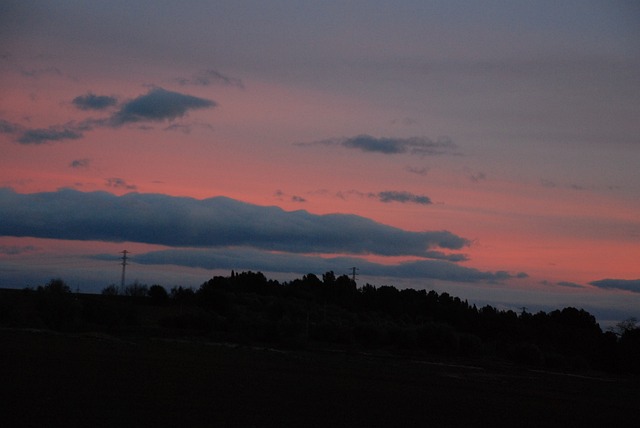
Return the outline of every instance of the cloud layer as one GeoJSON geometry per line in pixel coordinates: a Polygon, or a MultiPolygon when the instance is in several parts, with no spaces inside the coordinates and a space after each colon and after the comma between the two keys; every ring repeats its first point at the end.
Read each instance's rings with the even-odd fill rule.
{"type": "Polygon", "coordinates": [[[409,203],[413,203],[425,205],[432,203],[429,197],[421,195],[416,195],[412,193],[405,191],[382,191],[377,194],[377,196],[381,202],[387,203],[392,202],[409,203]]]}
{"type": "Polygon", "coordinates": [[[210,100],[167,90],[158,87],[151,90],[147,93],[125,103],[121,107],[112,117],[111,122],[115,125],[121,125],[127,123],[146,121],[157,121],[172,120],[184,116],[189,110],[215,107],[216,103],[210,100]]]}
{"type": "Polygon", "coordinates": [[[365,134],[347,138],[339,138],[324,140],[308,143],[296,143],[296,145],[304,147],[320,145],[325,146],[338,146],[368,152],[379,153],[387,155],[406,154],[421,156],[429,156],[447,154],[453,154],[457,146],[447,137],[440,137],[435,141],[425,137],[397,138],[378,138],[365,134]]]}
{"type": "Polygon", "coordinates": [[[97,95],[90,92],[85,95],[79,96],[73,99],[72,103],[78,108],[82,110],[103,110],[116,105],[118,100],[115,97],[102,95],[97,95]]]}
{"type": "Polygon", "coordinates": [[[633,280],[615,279],[604,279],[596,281],[590,282],[590,284],[599,288],[606,289],[614,289],[634,292],[636,293],[640,293],[640,279],[633,280]]]}
{"type": "Polygon", "coordinates": [[[104,192],[85,193],[69,189],[46,193],[20,194],[6,188],[0,190],[0,235],[80,240],[127,241],[187,247],[219,247],[242,246],[295,253],[352,254],[373,254],[387,256],[409,256],[461,260],[463,256],[450,256],[434,249],[459,250],[469,245],[469,241],[448,231],[411,232],[382,224],[360,216],[340,214],[315,215],[303,210],[288,212],[276,207],[258,206],[223,197],[217,197],[203,200],[154,194],[130,194],[119,196],[104,192]]]}
{"type": "Polygon", "coordinates": [[[37,129],[27,129],[18,137],[17,141],[22,144],[41,144],[49,142],[78,139],[82,137],[82,133],[72,127],[65,126],[63,127],[54,126],[45,129],[41,128],[37,129]]]}
{"type": "MultiPolygon", "coordinates": [[[[53,125],[46,128],[29,128],[0,119],[0,133],[14,135],[15,141],[21,144],[30,144],[34,145],[82,138],[85,131],[89,131],[97,127],[119,127],[129,123],[170,121],[183,117],[191,110],[210,108],[217,106],[216,101],[154,87],[146,93],[124,103],[109,117],[86,119],[80,122],[72,121],[62,125],[53,125]]],[[[88,94],[75,97],[72,102],[78,109],[102,111],[117,105],[117,98],[110,96],[94,94],[90,92],[88,94]]]]}
{"type": "Polygon", "coordinates": [[[408,191],[389,190],[377,192],[364,192],[356,190],[350,190],[346,191],[338,191],[335,196],[341,199],[346,199],[351,196],[355,196],[361,198],[367,198],[376,200],[383,203],[395,203],[408,204],[429,205],[433,203],[427,195],[418,195],[408,191]]]}
{"type": "MultiPolygon", "coordinates": [[[[462,282],[499,281],[517,277],[504,271],[492,272],[485,272],[439,260],[421,260],[389,265],[371,262],[357,257],[339,257],[323,258],[315,256],[275,253],[246,248],[233,248],[229,249],[213,249],[199,250],[187,249],[155,251],[132,256],[132,262],[153,265],[173,265],[209,269],[250,269],[271,272],[280,272],[304,274],[309,273],[322,273],[328,271],[347,272],[350,267],[356,266],[368,276],[433,279],[462,282]]],[[[111,255],[98,255],[94,258],[106,260],[115,260],[117,256],[111,255]]]]}

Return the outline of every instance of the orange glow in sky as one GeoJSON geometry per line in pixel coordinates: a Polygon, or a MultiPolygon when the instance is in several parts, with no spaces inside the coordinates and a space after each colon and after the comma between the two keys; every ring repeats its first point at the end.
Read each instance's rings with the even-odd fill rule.
{"type": "Polygon", "coordinates": [[[222,15],[214,4],[156,5],[151,13],[143,4],[122,3],[122,14],[105,5],[61,1],[47,7],[12,5],[1,22],[0,88],[0,286],[18,287],[59,275],[97,292],[104,285],[105,272],[117,270],[118,252],[125,247],[140,257],[140,276],[149,282],[188,280],[195,287],[214,271],[262,269],[284,277],[324,268],[335,258],[337,274],[351,267],[338,264],[362,261],[362,277],[421,287],[440,287],[487,302],[499,301],[507,305],[583,304],[600,311],[600,317],[639,316],[628,308],[640,306],[640,135],[639,27],[622,6],[591,4],[578,8],[551,6],[533,17],[527,8],[516,6],[480,12],[477,5],[434,5],[429,9],[417,0],[400,9],[381,2],[358,5],[332,1],[306,7],[286,1],[278,11],[257,1],[247,10],[230,3],[222,15]],[[110,221],[90,222],[101,214],[95,202],[123,206],[110,221]],[[63,198],[76,209],[67,212],[54,202],[63,198]],[[200,239],[212,229],[228,238],[200,239]],[[96,191],[123,198],[96,197],[96,191]],[[145,15],[145,26],[135,20],[145,15]]]}

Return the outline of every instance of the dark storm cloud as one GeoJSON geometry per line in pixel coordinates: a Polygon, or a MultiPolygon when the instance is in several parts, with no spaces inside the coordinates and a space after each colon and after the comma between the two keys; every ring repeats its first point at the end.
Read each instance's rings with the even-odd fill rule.
{"type": "Polygon", "coordinates": [[[602,280],[594,281],[589,283],[589,284],[599,288],[606,289],[615,289],[629,291],[633,292],[640,293],[640,279],[633,280],[615,279],[604,279],[602,280]]]}
{"type": "Polygon", "coordinates": [[[315,145],[338,146],[369,152],[386,154],[390,155],[399,154],[408,154],[422,156],[427,156],[447,154],[453,154],[457,146],[447,137],[441,137],[434,141],[425,137],[397,138],[378,138],[364,134],[349,138],[331,139],[308,143],[295,143],[299,146],[311,146],[315,145]]]}
{"type": "MultiPolygon", "coordinates": [[[[358,266],[360,273],[369,276],[379,276],[409,278],[423,278],[462,282],[495,282],[515,277],[507,272],[485,272],[472,268],[463,267],[447,261],[435,260],[421,260],[390,265],[377,263],[354,257],[342,257],[324,258],[313,256],[272,253],[249,248],[231,248],[233,249],[179,250],[165,250],[136,255],[131,259],[136,263],[159,265],[167,264],[208,269],[248,269],[272,272],[283,272],[305,274],[310,272],[320,274],[331,270],[337,272],[347,272],[349,267],[358,266]]],[[[95,258],[114,260],[118,257],[111,255],[99,255],[95,258]]]]}
{"type": "Polygon", "coordinates": [[[427,205],[432,203],[429,197],[425,196],[418,195],[405,191],[383,191],[374,195],[382,202],[387,203],[394,202],[407,203],[411,203],[427,205]]]}
{"type": "Polygon", "coordinates": [[[79,96],[73,99],[72,103],[78,108],[82,110],[103,110],[116,105],[118,100],[115,97],[102,95],[96,95],[90,92],[85,95],[79,96]]]}
{"type": "Polygon", "coordinates": [[[33,144],[37,145],[52,142],[57,142],[67,140],[72,140],[81,138],[83,135],[79,130],[71,126],[53,126],[48,128],[30,129],[24,130],[18,138],[17,141],[21,144],[33,144]]]}
{"type": "Polygon", "coordinates": [[[315,215],[303,210],[288,212],[276,207],[258,206],[223,197],[200,200],[155,194],[140,194],[134,193],[118,196],[104,192],[85,193],[69,189],[46,193],[20,194],[6,188],[0,190],[0,235],[82,240],[126,241],[177,246],[207,247],[248,246],[255,248],[296,253],[328,253],[375,254],[387,256],[409,256],[428,257],[433,249],[458,250],[469,245],[469,241],[448,231],[434,231],[414,232],[391,227],[360,216],[341,214],[315,215]]]}
{"type": "Polygon", "coordinates": [[[69,167],[74,168],[84,168],[88,167],[90,163],[90,159],[89,159],[83,158],[85,159],[76,159],[70,162],[69,167]]]}
{"type": "Polygon", "coordinates": [[[177,78],[173,80],[182,86],[189,85],[203,86],[216,85],[232,86],[239,88],[244,88],[244,85],[241,79],[230,77],[221,73],[214,69],[207,69],[196,74],[189,78],[177,78]]]}
{"type": "Polygon", "coordinates": [[[133,123],[147,121],[156,121],[173,120],[184,116],[191,110],[215,107],[216,103],[210,100],[180,93],[166,90],[162,88],[153,88],[149,92],[123,104],[118,112],[113,115],[111,119],[111,124],[117,126],[129,123],[133,123]]]}

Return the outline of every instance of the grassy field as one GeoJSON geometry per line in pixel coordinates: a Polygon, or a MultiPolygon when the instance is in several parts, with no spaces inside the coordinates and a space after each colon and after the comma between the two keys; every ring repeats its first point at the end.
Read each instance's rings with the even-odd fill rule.
{"type": "Polygon", "coordinates": [[[65,334],[34,330],[0,329],[0,413],[6,427],[81,426],[103,427],[150,426],[158,427],[235,426],[247,427],[292,426],[328,427],[379,426],[618,426],[640,426],[640,385],[637,380],[608,377],[562,375],[503,365],[474,363],[456,364],[357,353],[318,351],[284,351],[189,341],[114,338],[100,334],[65,334]]]}

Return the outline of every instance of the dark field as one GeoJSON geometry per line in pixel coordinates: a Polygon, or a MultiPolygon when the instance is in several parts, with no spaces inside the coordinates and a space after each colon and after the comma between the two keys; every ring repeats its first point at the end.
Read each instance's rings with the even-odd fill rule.
{"type": "Polygon", "coordinates": [[[160,427],[231,426],[254,427],[271,426],[532,426],[640,426],[640,390],[637,380],[602,377],[570,376],[493,363],[489,366],[478,362],[455,365],[357,353],[317,351],[283,351],[192,342],[145,339],[120,339],[98,334],[65,334],[32,330],[0,329],[1,426],[87,426],[96,427],[149,426],[160,427]]]}

